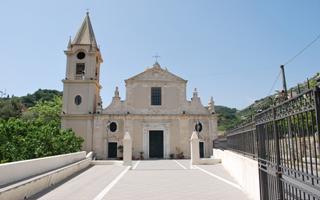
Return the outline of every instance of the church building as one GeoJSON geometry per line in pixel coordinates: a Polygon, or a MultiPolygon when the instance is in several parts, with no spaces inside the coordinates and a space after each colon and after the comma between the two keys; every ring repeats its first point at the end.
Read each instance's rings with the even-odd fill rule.
{"type": "Polygon", "coordinates": [[[214,103],[211,97],[207,106],[203,106],[195,88],[191,100],[187,100],[186,93],[187,81],[170,72],[157,62],[142,72],[125,80],[126,88],[125,99],[121,98],[118,88],[116,86],[112,101],[106,108],[102,108],[100,77],[100,65],[103,61],[101,53],[95,37],[88,13],[74,39],[70,39],[65,53],[67,58],[66,75],[62,81],[63,85],[62,127],[66,129],[71,128],[76,134],[84,139],[83,150],[88,151],[93,151],[97,159],[115,159],[122,156],[122,140],[126,131],[131,135],[133,148],[133,158],[140,159],[190,158],[190,138],[197,123],[199,132],[200,143],[199,147],[201,157],[210,157],[213,146],[213,141],[217,136],[217,116],[214,110],[214,103]]]}

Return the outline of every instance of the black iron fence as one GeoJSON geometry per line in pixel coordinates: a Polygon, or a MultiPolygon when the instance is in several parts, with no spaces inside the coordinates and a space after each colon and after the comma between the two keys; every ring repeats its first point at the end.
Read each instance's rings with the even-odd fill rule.
{"type": "Polygon", "coordinates": [[[228,149],[231,149],[240,153],[251,156],[255,158],[256,158],[257,154],[256,132],[255,122],[251,122],[243,126],[233,130],[233,131],[228,133],[227,136],[227,143],[228,149]]]}
{"type": "Polygon", "coordinates": [[[319,87],[306,91],[301,94],[278,105],[274,106],[255,116],[254,121],[246,125],[229,132],[227,138],[228,148],[252,156],[257,157],[259,165],[259,172],[261,200],[292,200],[320,200],[320,140],[319,136],[320,112],[320,92],[319,87]]]}
{"type": "Polygon", "coordinates": [[[213,141],[213,147],[216,148],[224,150],[224,149],[228,149],[227,138],[223,137],[221,138],[219,138],[213,141]]]}

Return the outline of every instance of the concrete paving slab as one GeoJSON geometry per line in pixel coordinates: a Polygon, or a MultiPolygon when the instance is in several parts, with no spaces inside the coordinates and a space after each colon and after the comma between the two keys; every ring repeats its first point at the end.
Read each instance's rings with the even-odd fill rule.
{"type": "Polygon", "coordinates": [[[62,184],[58,187],[44,192],[32,199],[51,200],[71,200],[75,199],[80,200],[100,200],[104,199],[113,200],[121,200],[125,199],[136,200],[146,199],[147,200],[161,200],[165,199],[176,200],[181,199],[188,200],[199,199],[204,200],[208,199],[213,200],[249,200],[242,190],[225,170],[222,165],[204,166],[195,166],[199,168],[190,168],[190,160],[145,160],[141,161],[134,161],[132,170],[123,166],[109,165],[97,165],[92,167],[62,184]],[[215,175],[219,176],[218,179],[215,175]]]}
{"type": "Polygon", "coordinates": [[[97,165],[92,167],[80,174],[67,181],[63,184],[58,187],[54,188],[49,188],[49,189],[34,196],[29,199],[50,200],[85,200],[94,199],[97,194],[104,188],[119,174],[126,168],[122,166],[108,165],[97,165]]]}
{"type": "Polygon", "coordinates": [[[193,169],[191,167],[191,163],[190,159],[178,159],[174,161],[177,162],[183,166],[187,169],[193,169]]]}
{"type": "Polygon", "coordinates": [[[198,167],[199,167],[218,176],[223,178],[236,184],[238,184],[232,177],[224,168],[221,163],[216,165],[198,165],[198,167]]]}
{"type": "MultiPolygon", "coordinates": [[[[173,200],[177,199],[193,199],[236,200],[248,200],[249,198],[245,195],[243,191],[236,188],[220,180],[210,176],[197,169],[184,169],[173,160],[161,160],[159,161],[141,161],[135,170],[129,170],[123,178],[105,195],[103,199],[114,200],[127,199],[134,200],[147,199],[158,200],[169,199],[173,200]]],[[[221,165],[214,168],[219,172],[223,172],[223,178],[229,176],[228,179],[232,179],[229,175],[224,172],[221,165]]],[[[183,161],[177,160],[187,166],[188,160],[183,161]]]]}
{"type": "Polygon", "coordinates": [[[144,160],[140,162],[135,169],[136,170],[180,170],[184,169],[182,168],[172,160],[144,160]]]}

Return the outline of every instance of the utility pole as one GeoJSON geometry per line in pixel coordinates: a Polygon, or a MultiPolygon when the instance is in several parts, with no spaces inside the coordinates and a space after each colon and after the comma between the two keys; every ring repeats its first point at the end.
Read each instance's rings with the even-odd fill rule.
{"type": "Polygon", "coordinates": [[[283,86],[284,96],[284,100],[287,100],[288,98],[288,94],[286,80],[285,74],[284,65],[281,65],[280,68],[281,68],[282,78],[283,86]]]}

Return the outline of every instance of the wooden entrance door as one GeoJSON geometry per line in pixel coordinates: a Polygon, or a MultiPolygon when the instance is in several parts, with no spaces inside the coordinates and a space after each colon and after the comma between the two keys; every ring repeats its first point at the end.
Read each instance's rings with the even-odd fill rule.
{"type": "Polygon", "coordinates": [[[204,158],[204,142],[199,142],[199,148],[200,152],[199,150],[200,154],[200,158],[204,158]]]}
{"type": "Polygon", "coordinates": [[[117,142],[109,142],[108,145],[108,158],[117,158],[117,142]]]}
{"type": "Polygon", "coordinates": [[[154,131],[149,131],[149,158],[163,158],[164,145],[163,140],[163,131],[159,130],[152,130],[154,131]]]}

